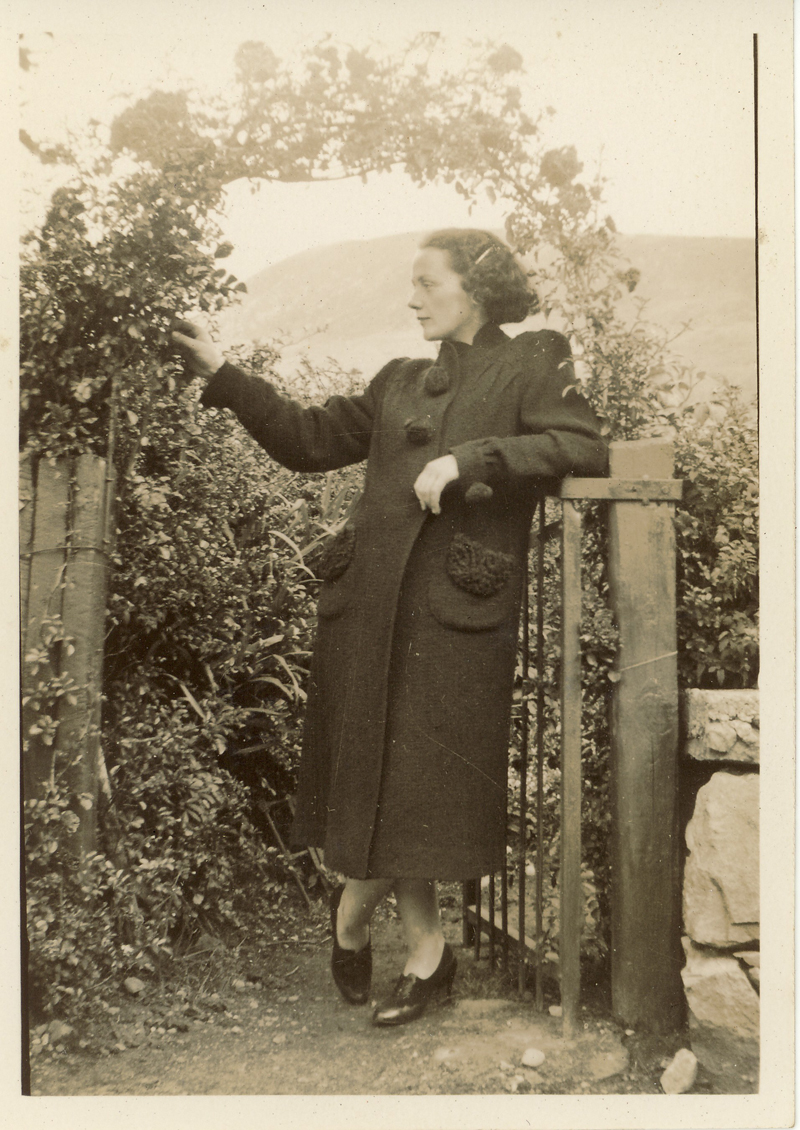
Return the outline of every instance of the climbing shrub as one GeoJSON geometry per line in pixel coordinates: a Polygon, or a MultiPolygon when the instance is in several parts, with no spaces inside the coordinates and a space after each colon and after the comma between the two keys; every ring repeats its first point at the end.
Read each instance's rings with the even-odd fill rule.
{"type": "Polygon", "coordinates": [[[97,992],[120,967],[120,939],[115,916],[126,897],[127,876],[102,854],[90,855],[79,868],[68,841],[77,818],[72,810],[72,798],[67,790],[57,787],[38,800],[26,802],[24,818],[26,873],[26,931],[29,954],[27,973],[28,997],[33,1021],[56,1016],[72,1020],[84,1018],[91,1013],[97,992]]]}
{"type": "Polygon", "coordinates": [[[267,879],[277,871],[250,817],[247,790],[219,765],[212,731],[199,730],[182,706],[160,707],[136,701],[131,711],[120,708],[119,733],[108,742],[113,751],[109,791],[102,800],[100,849],[78,861],[68,839],[77,823],[69,791],[58,778],[43,798],[26,803],[27,931],[30,954],[28,975],[34,1021],[58,1016],[71,1022],[85,1020],[95,1012],[105,990],[115,988],[125,976],[165,972],[174,956],[185,952],[203,931],[214,933],[239,924],[233,897],[238,885],[259,868],[267,879]]]}
{"type": "Polygon", "coordinates": [[[754,406],[745,402],[736,387],[720,389],[715,402],[689,414],[676,438],[676,475],[687,482],[683,503],[677,508],[679,672],[683,687],[755,687],[758,673],[758,466],[757,423],[754,406]]]}

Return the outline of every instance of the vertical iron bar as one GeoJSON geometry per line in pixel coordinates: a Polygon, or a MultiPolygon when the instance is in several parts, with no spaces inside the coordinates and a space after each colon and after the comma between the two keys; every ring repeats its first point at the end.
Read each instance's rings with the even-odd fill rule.
{"type": "Polygon", "coordinates": [[[518,938],[518,989],[521,996],[525,992],[526,978],[525,911],[527,780],[529,733],[529,723],[527,699],[529,647],[529,555],[526,551],[524,569],[524,595],[522,611],[522,677],[521,686],[522,698],[520,780],[519,827],[518,887],[519,940],[518,938]]]}
{"type": "Polygon", "coordinates": [[[468,908],[472,901],[473,880],[466,880],[462,882],[462,944],[465,948],[470,945],[472,938],[471,929],[468,916],[468,908]]]}
{"type": "Polygon", "coordinates": [[[475,880],[475,915],[476,917],[474,943],[474,958],[476,962],[480,959],[481,943],[481,925],[482,901],[481,897],[482,893],[481,888],[481,876],[475,880]]]}
{"type": "Polygon", "coordinates": [[[508,966],[509,947],[508,924],[508,882],[507,857],[504,861],[501,873],[501,914],[502,936],[502,966],[503,972],[507,972],[508,966]]]}
{"type": "Polygon", "coordinates": [[[536,817],[537,853],[536,874],[536,899],[535,1006],[538,1011],[544,1011],[543,980],[543,927],[544,869],[545,854],[544,847],[544,715],[545,701],[544,674],[545,668],[544,645],[544,552],[546,508],[544,494],[539,504],[537,559],[537,646],[536,745],[536,774],[537,784],[536,817]]]}
{"type": "Polygon", "coordinates": [[[495,964],[495,934],[494,925],[495,903],[495,876],[493,872],[489,877],[488,896],[488,919],[489,923],[488,946],[488,954],[490,969],[494,972],[495,964]]]}
{"type": "Polygon", "coordinates": [[[572,502],[564,500],[562,504],[562,553],[561,756],[562,784],[560,862],[560,963],[563,1028],[565,1037],[575,1033],[579,1020],[580,969],[580,948],[582,916],[581,859],[581,690],[580,653],[581,577],[581,520],[579,512],[572,502]]]}

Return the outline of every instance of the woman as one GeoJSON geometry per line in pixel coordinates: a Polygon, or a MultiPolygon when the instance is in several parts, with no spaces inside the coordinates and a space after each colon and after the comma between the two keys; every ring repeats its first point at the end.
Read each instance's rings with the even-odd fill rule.
{"type": "Polygon", "coordinates": [[[348,877],[332,901],[333,977],[346,1000],[363,1004],[369,997],[371,970],[370,918],[382,897],[394,890],[409,953],[402,976],[372,1016],[376,1026],[398,1025],[419,1016],[429,1001],[450,991],[457,959],[443,937],[434,880],[459,880],[495,872],[505,859],[507,749],[523,568],[537,491],[567,474],[604,474],[607,455],[593,411],[575,390],[567,338],[549,329],[508,338],[499,324],[522,321],[537,303],[524,273],[505,244],[486,231],[448,229],[425,238],[414,261],[411,302],[426,340],[442,342],[436,361],[396,359],[383,368],[360,396],[330,398],[323,407],[304,408],[280,396],[269,383],[224,363],[205,334],[185,322],[174,338],[189,355],[195,372],[212,377],[200,400],[205,407],[229,408],[272,457],[294,471],[324,471],[367,459],[364,492],[356,511],[325,554],[293,833],[295,842],[324,848],[326,864],[348,877]]]}

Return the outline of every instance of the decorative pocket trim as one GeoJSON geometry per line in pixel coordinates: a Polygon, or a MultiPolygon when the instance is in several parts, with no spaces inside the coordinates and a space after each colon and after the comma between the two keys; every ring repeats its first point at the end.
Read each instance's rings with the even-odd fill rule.
{"type": "Polygon", "coordinates": [[[515,564],[515,558],[511,555],[485,547],[479,542],[462,533],[457,533],[454,537],[447,554],[446,563],[447,574],[457,587],[476,596],[489,597],[496,595],[507,583],[512,574],[515,564]]]}
{"type": "Polygon", "coordinates": [[[322,554],[316,569],[317,574],[323,581],[330,582],[337,580],[344,574],[352,561],[355,549],[356,530],[351,527],[345,527],[336,536],[326,548],[322,554]]]}

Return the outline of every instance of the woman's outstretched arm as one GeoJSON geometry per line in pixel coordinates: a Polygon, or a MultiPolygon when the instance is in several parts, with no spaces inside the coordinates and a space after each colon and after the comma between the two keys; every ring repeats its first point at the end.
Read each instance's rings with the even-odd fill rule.
{"type": "Polygon", "coordinates": [[[273,458],[291,470],[305,472],[326,471],[364,460],[368,454],[373,425],[384,383],[395,362],[384,367],[362,393],[356,396],[333,396],[322,406],[305,407],[283,396],[264,378],[249,375],[224,360],[206,334],[190,323],[181,322],[181,329],[187,331],[173,335],[196,374],[211,377],[199,401],[204,407],[231,409],[244,427],[273,458]]]}

